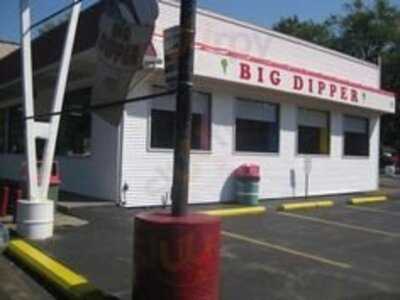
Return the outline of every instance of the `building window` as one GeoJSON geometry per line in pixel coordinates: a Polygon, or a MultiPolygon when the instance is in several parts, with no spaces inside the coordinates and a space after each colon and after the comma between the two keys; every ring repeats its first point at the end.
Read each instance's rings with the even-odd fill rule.
{"type": "Polygon", "coordinates": [[[307,154],[328,155],[330,152],[330,117],[328,112],[319,111],[300,108],[298,111],[298,154],[307,154]]]}
{"type": "Polygon", "coordinates": [[[23,109],[21,105],[17,105],[19,106],[14,106],[9,108],[8,119],[8,153],[15,154],[20,154],[24,153],[25,147],[25,139],[24,141],[25,129],[23,109]]]}
{"type": "Polygon", "coordinates": [[[349,156],[369,156],[369,121],[367,118],[359,117],[348,116],[344,116],[344,155],[349,156]]]}
{"type": "Polygon", "coordinates": [[[263,102],[243,100],[238,100],[236,108],[236,139],[235,143],[236,147],[236,151],[241,152],[278,153],[279,151],[279,109],[278,105],[263,102]]]}
{"type": "Polygon", "coordinates": [[[7,110],[5,109],[1,109],[0,112],[0,153],[5,153],[6,151],[6,135],[7,135],[6,131],[7,125],[6,127],[7,115],[7,110]]]}
{"type": "MultiPolygon", "coordinates": [[[[151,148],[166,149],[171,149],[174,147],[175,113],[176,103],[175,98],[166,99],[165,96],[161,98],[152,100],[151,107],[151,140],[150,142],[151,148]]],[[[191,145],[193,150],[200,150],[207,151],[211,149],[211,95],[204,93],[194,92],[193,96],[192,111],[192,126],[191,145]]]]}
{"type": "Polygon", "coordinates": [[[91,88],[86,88],[66,93],[64,105],[64,110],[76,109],[79,110],[62,115],[60,125],[59,138],[57,144],[57,154],[65,156],[88,156],[91,152],[91,146],[92,118],[90,113],[85,110],[90,106],[91,100],[91,88]]]}

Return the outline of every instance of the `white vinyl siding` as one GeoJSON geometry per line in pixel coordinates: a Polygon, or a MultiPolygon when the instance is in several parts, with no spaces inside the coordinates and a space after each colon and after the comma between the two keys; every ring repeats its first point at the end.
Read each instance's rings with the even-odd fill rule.
{"type": "MultiPolygon", "coordinates": [[[[237,109],[237,98],[234,92],[224,92],[222,88],[212,93],[212,153],[192,153],[191,160],[190,203],[207,203],[234,200],[234,180],[231,173],[243,163],[255,163],[261,166],[260,198],[267,199],[304,196],[304,158],[296,154],[297,138],[297,117],[299,107],[291,101],[279,96],[274,99],[279,105],[280,141],[280,152],[276,155],[236,152],[234,133],[237,109]]],[[[148,151],[146,144],[149,126],[148,117],[152,102],[142,102],[128,105],[124,130],[124,149],[122,186],[125,182],[130,188],[124,195],[126,206],[157,206],[170,196],[172,181],[173,151],[148,151]]],[[[330,131],[332,132],[330,156],[318,156],[312,157],[313,168],[310,177],[310,195],[316,195],[376,190],[378,180],[377,153],[379,137],[379,117],[377,113],[371,120],[371,148],[374,154],[366,159],[343,157],[342,148],[344,144],[342,120],[346,111],[334,105],[324,107],[331,117],[330,131]]],[[[260,114],[248,112],[242,115],[250,115],[259,120],[260,114]]],[[[314,124],[322,125],[321,118],[315,118],[314,124]]],[[[266,108],[272,103],[265,102],[266,108]]],[[[140,93],[145,93],[146,85],[140,93]]]]}

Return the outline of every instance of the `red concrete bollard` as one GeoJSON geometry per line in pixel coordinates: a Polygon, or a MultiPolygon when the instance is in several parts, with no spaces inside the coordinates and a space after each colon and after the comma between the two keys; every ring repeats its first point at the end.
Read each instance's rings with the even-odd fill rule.
{"type": "Polygon", "coordinates": [[[138,215],[135,220],[134,262],[135,280],[132,300],[219,300],[219,281],[220,219],[202,214],[193,214],[183,217],[173,217],[167,213],[156,213],[148,214],[144,213],[138,215]]]}
{"type": "Polygon", "coordinates": [[[9,204],[10,191],[9,187],[5,186],[7,187],[3,187],[2,192],[1,199],[0,216],[3,217],[7,215],[8,204],[9,204]]]}

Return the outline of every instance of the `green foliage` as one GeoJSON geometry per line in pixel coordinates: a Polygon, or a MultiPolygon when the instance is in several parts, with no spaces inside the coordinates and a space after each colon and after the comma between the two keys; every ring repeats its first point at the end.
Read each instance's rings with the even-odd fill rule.
{"type": "Polygon", "coordinates": [[[398,98],[396,110],[396,115],[385,115],[382,120],[382,140],[383,144],[391,146],[396,149],[400,152],[400,103],[399,99],[400,95],[400,49],[398,50],[394,50],[390,53],[386,53],[382,58],[383,70],[383,87],[388,90],[394,91],[397,95],[398,98]]]}
{"type": "Polygon", "coordinates": [[[388,0],[375,0],[373,4],[369,6],[365,5],[363,1],[359,0],[354,0],[345,5],[345,11],[344,15],[337,15],[332,18],[331,26],[335,28],[337,33],[337,49],[347,53],[358,58],[376,63],[378,62],[378,57],[394,50],[395,47],[400,38],[399,23],[400,17],[400,13],[398,9],[390,4],[388,0]]]}
{"type": "Polygon", "coordinates": [[[333,41],[336,39],[328,24],[324,23],[320,24],[315,22],[311,20],[304,21],[300,21],[297,16],[291,16],[293,17],[284,18],[278,23],[273,27],[274,30],[290,35],[321,45],[328,47],[334,47],[333,41]]]}
{"type": "MultiPolygon", "coordinates": [[[[342,14],[333,15],[320,23],[316,23],[310,20],[302,21],[296,16],[281,19],[272,29],[321,45],[334,49],[373,63],[378,63],[380,57],[382,62],[382,88],[395,92],[400,96],[400,9],[392,4],[390,0],[376,0],[372,1],[350,0],[344,5],[342,14]]],[[[382,128],[382,140],[385,145],[394,147],[400,151],[400,110],[398,104],[396,115],[388,115],[383,117],[382,128]]]]}

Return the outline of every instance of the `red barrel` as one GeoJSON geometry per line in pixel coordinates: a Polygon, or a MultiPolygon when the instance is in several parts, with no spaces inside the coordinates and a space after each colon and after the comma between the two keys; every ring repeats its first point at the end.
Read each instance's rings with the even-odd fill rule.
{"type": "Polygon", "coordinates": [[[201,214],[193,214],[183,217],[173,217],[167,213],[158,213],[148,214],[144,213],[137,216],[135,220],[134,271],[135,277],[133,299],[138,300],[219,300],[219,263],[220,241],[220,219],[201,214]]]}
{"type": "Polygon", "coordinates": [[[260,173],[260,166],[256,164],[243,164],[235,170],[234,175],[236,177],[234,178],[259,180],[261,176],[260,173]]]}
{"type": "Polygon", "coordinates": [[[259,191],[260,189],[259,184],[261,175],[260,174],[260,167],[255,164],[244,164],[235,170],[234,175],[236,183],[236,199],[240,204],[247,205],[254,205],[252,206],[258,205],[259,199],[259,191]]]}

